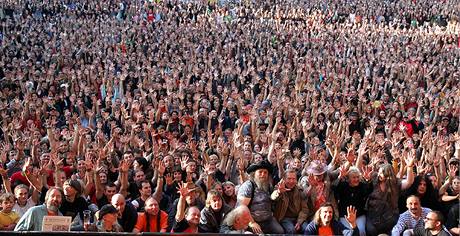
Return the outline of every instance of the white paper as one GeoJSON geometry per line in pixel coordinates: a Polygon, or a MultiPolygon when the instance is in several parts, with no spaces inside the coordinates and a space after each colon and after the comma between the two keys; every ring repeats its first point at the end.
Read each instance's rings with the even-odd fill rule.
{"type": "Polygon", "coordinates": [[[71,223],[72,220],[70,216],[46,216],[43,218],[42,227],[42,231],[46,231],[50,232],[57,231],[70,231],[70,227],[71,223]]]}

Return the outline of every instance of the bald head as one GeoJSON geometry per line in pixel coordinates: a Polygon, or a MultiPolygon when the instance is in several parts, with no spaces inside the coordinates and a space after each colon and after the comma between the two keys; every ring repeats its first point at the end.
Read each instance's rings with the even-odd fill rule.
{"type": "Polygon", "coordinates": [[[125,209],[126,204],[125,197],[121,194],[116,194],[112,197],[111,202],[111,203],[118,211],[118,217],[121,217],[125,209]]]}

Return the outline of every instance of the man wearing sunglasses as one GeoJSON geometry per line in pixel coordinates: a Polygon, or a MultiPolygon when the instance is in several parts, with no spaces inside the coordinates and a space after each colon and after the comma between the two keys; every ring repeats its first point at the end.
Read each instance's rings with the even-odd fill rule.
{"type": "Polygon", "coordinates": [[[435,236],[433,235],[442,236],[447,236],[451,235],[446,229],[443,224],[444,220],[442,213],[438,211],[431,211],[424,219],[424,227],[420,227],[415,229],[414,231],[414,235],[417,236],[435,236]]]}

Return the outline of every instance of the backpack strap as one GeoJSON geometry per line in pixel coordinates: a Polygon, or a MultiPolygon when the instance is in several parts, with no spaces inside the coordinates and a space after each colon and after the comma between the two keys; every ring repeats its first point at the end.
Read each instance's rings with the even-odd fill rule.
{"type": "Polygon", "coordinates": [[[248,206],[249,208],[253,200],[255,191],[256,185],[252,180],[250,180],[251,188],[251,198],[249,204],[248,202],[248,206]]]}
{"type": "Polygon", "coordinates": [[[156,218],[157,218],[157,231],[155,232],[160,232],[161,231],[161,227],[160,223],[161,217],[160,218],[161,214],[161,210],[159,210],[159,211],[156,218]]]}
{"type": "Polygon", "coordinates": [[[144,232],[150,232],[150,218],[148,213],[146,212],[144,212],[144,213],[146,217],[146,231],[144,232]]]}

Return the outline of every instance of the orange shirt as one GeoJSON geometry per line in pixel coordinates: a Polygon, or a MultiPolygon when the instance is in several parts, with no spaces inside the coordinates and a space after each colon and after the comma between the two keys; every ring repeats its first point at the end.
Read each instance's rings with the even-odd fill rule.
{"type": "Polygon", "coordinates": [[[147,219],[146,214],[148,213],[139,213],[137,220],[137,222],[134,228],[140,231],[140,232],[166,232],[168,225],[168,215],[165,211],[161,211],[159,212],[160,216],[160,227],[157,226],[157,216],[149,216],[149,221],[150,227],[149,231],[147,231],[147,225],[146,223],[147,219]]]}
{"type": "Polygon", "coordinates": [[[321,236],[329,236],[334,235],[333,232],[332,228],[329,226],[322,226],[318,228],[318,235],[321,236]]]}

